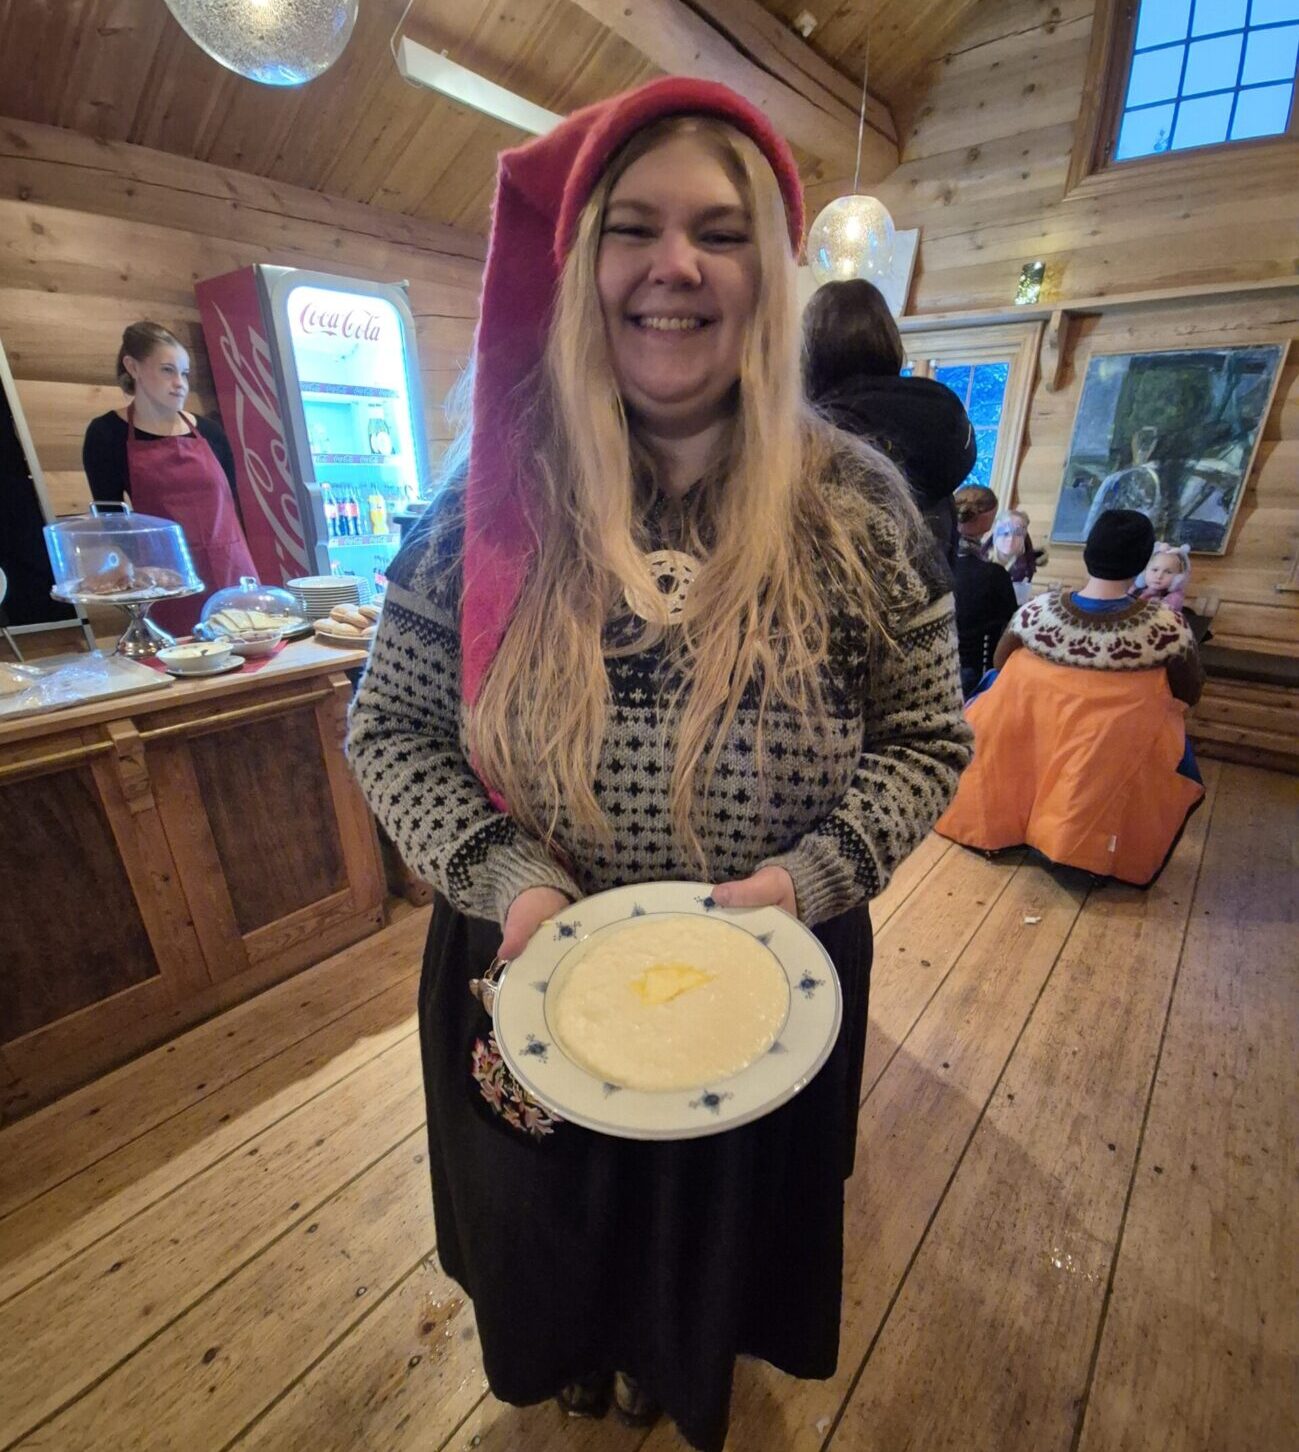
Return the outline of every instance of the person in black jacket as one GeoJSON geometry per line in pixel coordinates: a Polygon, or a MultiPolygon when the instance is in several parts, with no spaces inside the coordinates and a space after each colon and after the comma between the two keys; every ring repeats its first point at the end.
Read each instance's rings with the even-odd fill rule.
{"type": "Polygon", "coordinates": [[[813,294],[804,316],[804,382],[808,399],[839,428],[867,439],[894,459],[906,477],[916,501],[950,566],[956,563],[957,531],[952,495],[969,474],[977,459],[974,433],[962,403],[948,387],[930,379],[900,376],[906,358],[899,330],[880,291],[868,281],[855,279],[824,284],[813,294]]]}
{"type": "Polygon", "coordinates": [[[953,569],[956,616],[962,692],[968,700],[984,674],[993,664],[993,654],[1001,637],[1018,608],[1018,601],[1010,575],[1003,566],[982,556],[981,540],[992,526],[998,503],[995,493],[984,486],[974,485],[956,491],[955,506],[960,536],[958,556],[953,569]]]}

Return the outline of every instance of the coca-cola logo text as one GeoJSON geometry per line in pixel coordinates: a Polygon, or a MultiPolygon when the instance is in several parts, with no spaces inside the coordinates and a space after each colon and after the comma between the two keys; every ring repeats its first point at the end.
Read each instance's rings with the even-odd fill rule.
{"type": "Polygon", "coordinates": [[[249,544],[264,581],[276,583],[311,569],[279,404],[271,348],[248,312],[239,290],[225,286],[221,296],[229,315],[214,298],[211,313],[220,326],[219,347],[212,352],[213,330],[208,318],[209,354],[227,412],[233,412],[233,436],[242,470],[238,488],[249,544]],[[247,352],[240,348],[238,330],[246,332],[247,352]],[[234,390],[233,411],[228,404],[230,385],[234,390]],[[220,380],[228,370],[229,384],[220,380]]]}
{"type": "Polygon", "coordinates": [[[299,315],[299,324],[302,332],[307,334],[320,333],[335,337],[372,342],[378,342],[382,335],[382,322],[379,316],[367,309],[355,308],[344,311],[333,310],[306,302],[299,315]]]}

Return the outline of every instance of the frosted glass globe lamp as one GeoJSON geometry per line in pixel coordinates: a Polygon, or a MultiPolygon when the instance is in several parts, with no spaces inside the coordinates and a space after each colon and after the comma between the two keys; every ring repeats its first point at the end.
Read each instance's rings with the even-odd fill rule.
{"type": "Polygon", "coordinates": [[[216,61],[243,76],[264,84],[284,87],[306,83],[325,71],[342,54],[356,22],[358,0],[166,0],[169,9],[187,34],[216,61]]]}
{"type": "Polygon", "coordinates": [[[895,237],[894,223],[887,209],[876,198],[862,195],[850,195],[834,200],[820,212],[810,228],[807,246],[809,267],[818,285],[857,278],[870,279],[886,272],[892,260],[895,237]]]}

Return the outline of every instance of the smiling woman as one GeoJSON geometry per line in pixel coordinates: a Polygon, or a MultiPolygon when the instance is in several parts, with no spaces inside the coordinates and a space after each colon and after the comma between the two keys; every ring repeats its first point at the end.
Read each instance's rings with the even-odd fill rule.
{"type": "MultiPolygon", "coordinates": [[[[801,239],[802,205],[794,159],[757,110],[717,84],[667,79],[592,108],[503,159],[478,332],[468,474],[451,478],[393,565],[380,629],[352,717],[349,751],[364,790],[410,866],[439,887],[420,998],[438,1256],[473,1299],[489,1382],[501,1399],[522,1404],[556,1394],[574,1415],[603,1411],[615,1376],[619,1411],[642,1422],[658,1401],[696,1448],[721,1452],[735,1356],[751,1352],[798,1376],[828,1377],[836,1365],[841,1275],[843,1180],[853,1163],[871,951],[867,903],[938,816],[967,757],[949,600],[898,472],[814,416],[802,398],[793,254],[801,239]],[[512,1080],[471,984],[538,934],[577,935],[576,915],[549,922],[568,903],[619,885],[688,879],[709,883],[711,907],[781,907],[814,928],[843,986],[843,1028],[825,1065],[795,1098],[754,1123],[700,1143],[618,1140],[567,1122],[512,1080]]],[[[692,935],[685,949],[633,976],[649,996],[683,994],[716,970],[692,935]]],[[[699,1052],[673,1071],[720,1102],[716,1059],[699,1052]]]]}
{"type": "Polygon", "coordinates": [[[742,353],[759,286],[758,248],[753,239],[754,226],[741,189],[746,181],[718,123],[676,120],[648,130],[636,139],[638,151],[609,193],[597,263],[597,285],[615,378],[645,440],[669,460],[668,493],[681,493],[702,471],[678,453],[681,439],[697,439],[696,453],[711,454],[726,420],[726,401],[740,373],[742,353]]]}

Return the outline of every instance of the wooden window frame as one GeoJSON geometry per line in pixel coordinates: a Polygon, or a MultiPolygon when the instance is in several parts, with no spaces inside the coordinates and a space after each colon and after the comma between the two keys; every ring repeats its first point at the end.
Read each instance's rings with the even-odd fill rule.
{"type": "Polygon", "coordinates": [[[1299,166],[1299,86],[1286,133],[1279,135],[1215,143],[1205,146],[1118,161],[1113,159],[1128,82],[1140,0],[1096,0],[1090,51],[1065,194],[1087,196],[1116,191],[1139,191],[1151,182],[1205,181],[1220,169],[1231,167],[1236,177],[1242,167],[1260,172],[1260,180],[1281,164],[1282,175],[1299,166]]]}
{"type": "Polygon", "coordinates": [[[916,376],[932,377],[930,363],[972,364],[1006,361],[1010,362],[990,481],[1002,510],[1012,507],[1033,392],[1038,373],[1038,361],[1045,322],[1033,322],[936,330],[906,326],[907,319],[899,320],[905,349],[916,376]]]}

